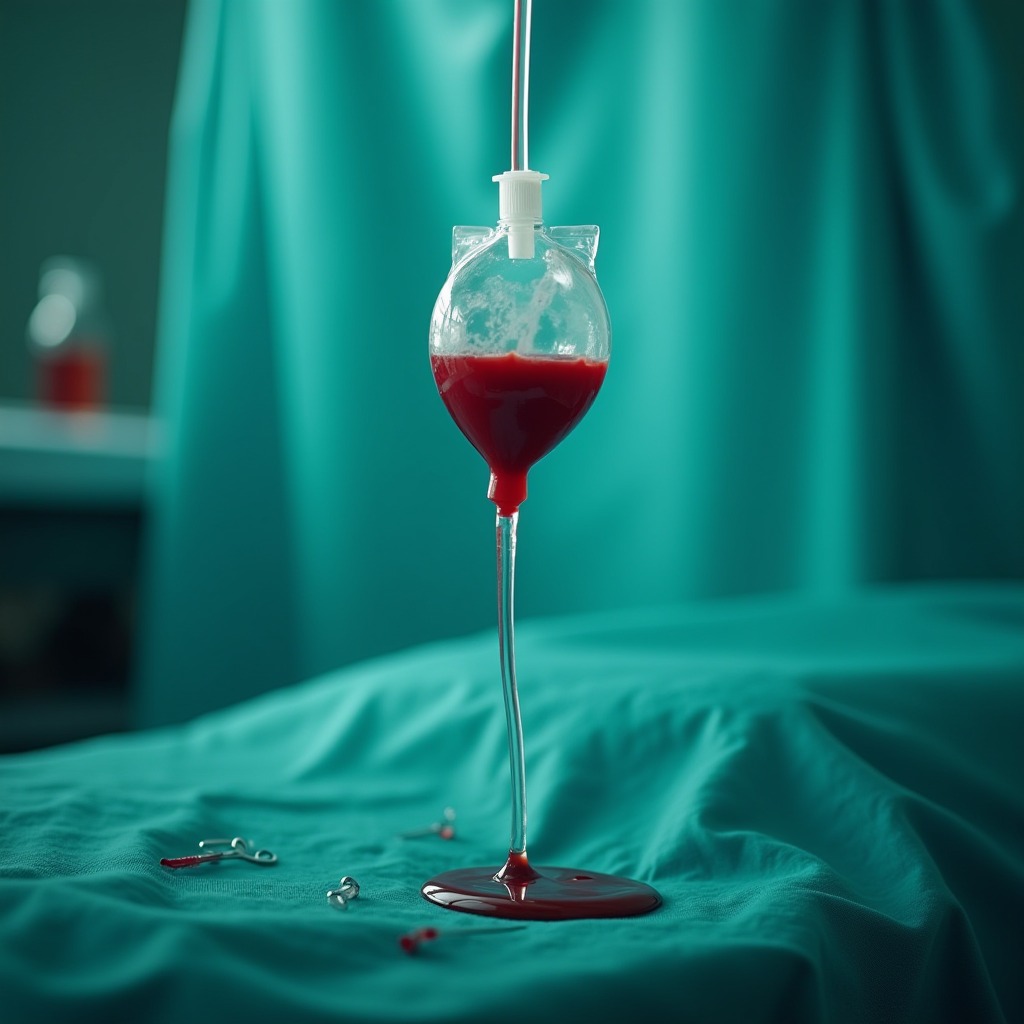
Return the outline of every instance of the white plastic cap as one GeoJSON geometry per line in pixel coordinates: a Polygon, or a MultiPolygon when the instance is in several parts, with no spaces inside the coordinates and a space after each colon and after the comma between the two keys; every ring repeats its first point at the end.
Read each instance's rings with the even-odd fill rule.
{"type": "Polygon", "coordinates": [[[492,180],[499,183],[499,221],[508,226],[509,255],[510,259],[528,259],[534,257],[534,228],[542,219],[541,182],[548,179],[549,175],[530,170],[513,170],[494,176],[492,180]]]}

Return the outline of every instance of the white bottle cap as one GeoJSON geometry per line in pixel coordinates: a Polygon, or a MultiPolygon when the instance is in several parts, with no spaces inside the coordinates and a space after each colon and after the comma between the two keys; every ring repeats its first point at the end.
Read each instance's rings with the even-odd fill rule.
{"type": "Polygon", "coordinates": [[[499,183],[499,221],[508,226],[509,255],[510,259],[528,259],[534,257],[534,226],[542,220],[541,182],[550,176],[531,170],[512,170],[493,177],[492,180],[499,183]]]}

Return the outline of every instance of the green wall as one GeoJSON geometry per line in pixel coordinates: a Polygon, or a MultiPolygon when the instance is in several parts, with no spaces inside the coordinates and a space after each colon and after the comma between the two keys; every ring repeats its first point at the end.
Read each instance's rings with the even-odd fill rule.
{"type": "Polygon", "coordinates": [[[24,340],[25,324],[37,297],[38,268],[43,259],[59,253],[96,260],[105,273],[108,307],[116,332],[110,370],[109,397],[112,404],[136,406],[149,404],[155,331],[167,142],[186,2],[179,0],[0,0],[0,381],[0,399],[31,397],[31,364],[24,340]]]}

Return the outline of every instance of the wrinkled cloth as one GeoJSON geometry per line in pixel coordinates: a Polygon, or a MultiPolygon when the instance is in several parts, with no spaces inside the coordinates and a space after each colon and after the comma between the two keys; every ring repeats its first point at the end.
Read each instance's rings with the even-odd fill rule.
{"type": "Polygon", "coordinates": [[[441,869],[502,861],[509,821],[507,748],[494,634],[437,643],[353,667],[172,728],[99,739],[0,760],[0,1014],[6,1024],[68,1020],[423,1021],[665,1020],[703,1022],[1015,1021],[1023,1019],[1024,815],[1021,725],[1024,708],[1024,588],[1002,585],[895,589],[828,601],[764,598],[530,622],[518,629],[518,665],[526,742],[531,860],[641,878],[660,890],[665,905],[642,918],[529,924],[508,934],[455,936],[480,921],[424,902],[418,885],[441,869]],[[277,867],[226,862],[172,873],[158,859],[193,852],[199,838],[240,834],[280,854],[277,867]],[[437,819],[446,803],[458,810],[456,839],[401,840],[396,832],[437,819]],[[328,904],[325,892],[347,873],[362,891],[343,914],[328,904]],[[409,957],[396,944],[400,933],[434,925],[441,936],[409,957]]]}

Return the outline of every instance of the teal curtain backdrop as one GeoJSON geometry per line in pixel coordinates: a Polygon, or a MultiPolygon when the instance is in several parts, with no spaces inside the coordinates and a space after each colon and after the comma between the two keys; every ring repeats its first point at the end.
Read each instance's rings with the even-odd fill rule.
{"type": "MultiPolygon", "coordinates": [[[[661,603],[757,591],[835,592],[883,581],[1024,576],[1024,213],[1021,201],[1024,105],[1019,75],[1024,23],[1019,5],[948,0],[667,0],[660,2],[535,1],[530,157],[544,172],[547,222],[601,224],[598,274],[613,317],[613,357],[603,394],[575,434],[533,470],[521,518],[517,613],[530,616],[661,603]]],[[[488,473],[438,401],[426,360],[427,319],[449,266],[451,225],[496,220],[494,173],[507,169],[512,0],[196,0],[191,7],[173,129],[156,396],[169,444],[155,479],[138,694],[141,723],[169,722],[387,650],[485,627],[494,620],[493,507],[484,499],[488,473]]]]}

